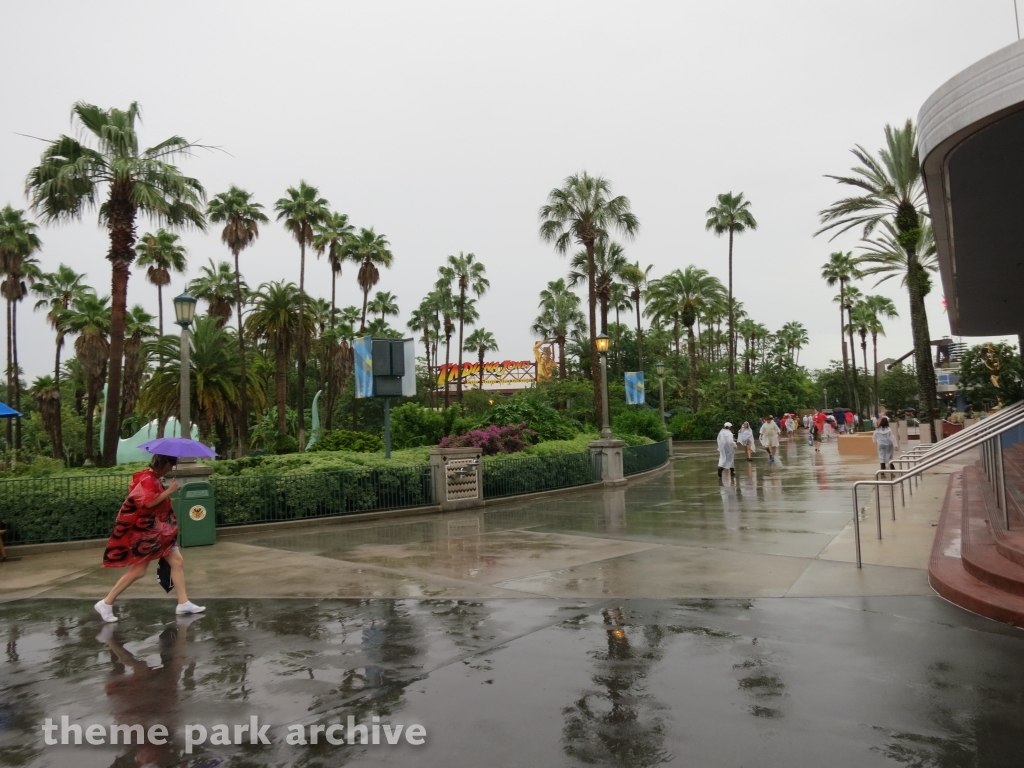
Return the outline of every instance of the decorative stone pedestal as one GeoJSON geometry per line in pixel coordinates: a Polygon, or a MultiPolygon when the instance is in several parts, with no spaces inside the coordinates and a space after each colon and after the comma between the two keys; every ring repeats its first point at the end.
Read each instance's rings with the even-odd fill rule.
{"type": "Polygon", "coordinates": [[[614,486],[627,484],[624,474],[623,452],[625,441],[614,439],[599,439],[588,444],[592,458],[595,462],[599,462],[601,479],[604,484],[614,486]]]}
{"type": "Polygon", "coordinates": [[[478,448],[431,448],[430,459],[434,503],[440,505],[443,511],[448,511],[483,506],[482,451],[478,448]]]}

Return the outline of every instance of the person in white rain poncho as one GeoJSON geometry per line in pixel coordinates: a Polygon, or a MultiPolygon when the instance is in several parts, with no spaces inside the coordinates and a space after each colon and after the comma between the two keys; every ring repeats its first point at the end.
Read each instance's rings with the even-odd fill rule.
{"type": "Polygon", "coordinates": [[[759,431],[759,438],[762,445],[766,450],[769,456],[770,463],[775,463],[775,454],[779,446],[780,431],[772,416],[764,418],[763,422],[759,431]]]}
{"type": "Polygon", "coordinates": [[[730,422],[725,422],[723,429],[718,433],[717,443],[719,452],[718,473],[720,479],[726,469],[730,471],[730,478],[734,467],[735,447],[735,440],[731,430],[732,426],[730,422]]]}
{"type": "Polygon", "coordinates": [[[753,453],[755,449],[754,436],[751,428],[748,422],[744,422],[739,431],[737,437],[737,444],[743,447],[745,451],[747,461],[752,461],[753,453]]]}
{"type": "Polygon", "coordinates": [[[880,462],[881,469],[895,469],[894,464],[892,462],[894,451],[899,450],[899,444],[898,439],[891,429],[887,418],[883,417],[879,420],[878,427],[873,433],[873,440],[876,445],[880,462]]]}

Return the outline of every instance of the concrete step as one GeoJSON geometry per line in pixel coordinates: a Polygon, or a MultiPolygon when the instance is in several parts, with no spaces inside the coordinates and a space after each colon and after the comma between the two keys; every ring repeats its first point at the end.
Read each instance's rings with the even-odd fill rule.
{"type": "MultiPolygon", "coordinates": [[[[1005,591],[1024,597],[1024,565],[1014,559],[1003,556],[997,545],[997,535],[1001,532],[1004,536],[1003,546],[1009,551],[1016,553],[1021,542],[1008,536],[1003,525],[1001,512],[996,508],[994,496],[985,492],[990,490],[987,479],[979,467],[969,466],[964,468],[961,481],[962,531],[961,555],[964,569],[977,579],[1005,591]]],[[[1024,548],[1018,552],[1024,558],[1024,548]]]]}
{"type": "MultiPolygon", "coordinates": [[[[940,596],[965,609],[994,620],[1024,628],[1024,596],[1001,589],[988,582],[980,580],[965,569],[962,554],[965,528],[964,521],[963,473],[957,473],[951,476],[929,564],[929,583],[940,596]]],[[[975,542],[975,552],[982,547],[975,542]]]]}

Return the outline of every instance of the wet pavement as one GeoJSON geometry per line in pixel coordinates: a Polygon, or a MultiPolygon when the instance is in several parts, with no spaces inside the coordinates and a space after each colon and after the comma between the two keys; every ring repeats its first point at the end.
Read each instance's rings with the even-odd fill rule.
{"type": "Polygon", "coordinates": [[[0,566],[0,766],[336,766],[340,765],[509,766],[595,765],[790,766],[1018,766],[1024,741],[1024,634],[953,607],[930,593],[920,543],[932,535],[927,504],[945,488],[945,475],[928,479],[919,492],[918,524],[905,509],[874,550],[876,563],[859,571],[849,563],[849,483],[868,474],[871,467],[791,443],[777,465],[740,462],[735,485],[719,485],[710,454],[676,459],[672,468],[612,492],[587,491],[509,503],[477,512],[223,538],[216,546],[186,550],[190,593],[209,608],[202,617],[179,621],[155,584],[131,588],[116,625],[102,625],[90,606],[112,582],[112,573],[95,567],[95,550],[29,557],[0,566]],[[73,725],[167,727],[167,744],[46,745],[41,725],[64,717],[73,725]],[[357,724],[390,726],[376,744],[330,744],[327,726],[357,724]],[[388,735],[417,723],[427,731],[423,745],[386,743],[388,735]],[[265,726],[266,745],[232,729],[254,717],[265,726]],[[217,723],[233,736],[245,744],[211,744],[217,723]],[[307,744],[286,743],[295,728],[305,735],[307,744]],[[308,743],[310,726],[321,726],[317,744],[308,743]],[[197,742],[200,724],[211,734],[204,744],[197,742]]]}

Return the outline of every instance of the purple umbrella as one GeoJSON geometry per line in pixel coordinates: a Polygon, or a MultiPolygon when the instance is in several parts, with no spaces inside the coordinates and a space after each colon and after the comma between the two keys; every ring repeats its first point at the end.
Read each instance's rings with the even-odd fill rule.
{"type": "Polygon", "coordinates": [[[160,438],[142,444],[138,447],[152,454],[169,456],[177,458],[214,458],[217,454],[209,447],[199,442],[186,438],[176,437],[160,438]]]}

